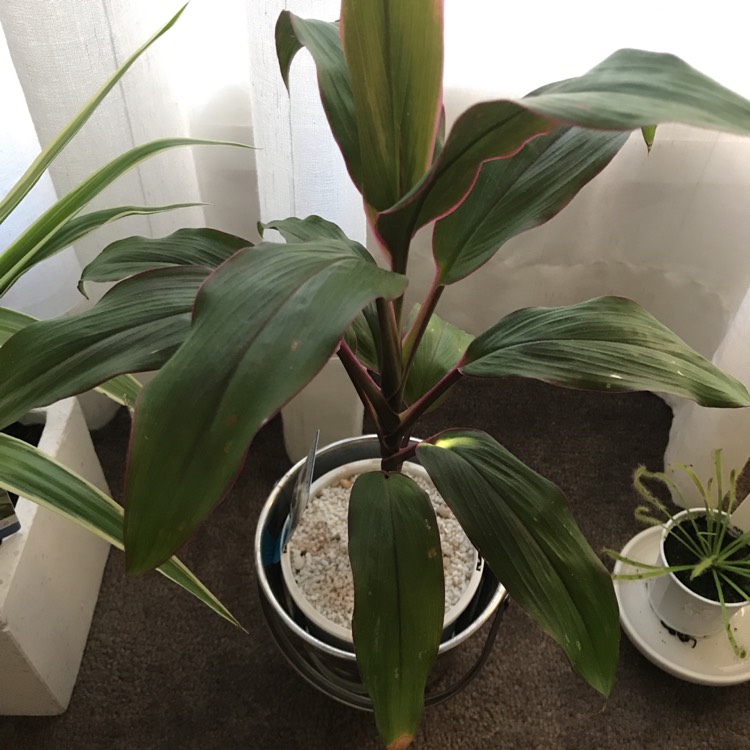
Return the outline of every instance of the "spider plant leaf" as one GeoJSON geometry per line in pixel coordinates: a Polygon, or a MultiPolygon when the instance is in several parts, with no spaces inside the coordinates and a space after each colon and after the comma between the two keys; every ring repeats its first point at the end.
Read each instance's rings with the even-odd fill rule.
{"type": "Polygon", "coordinates": [[[132,411],[142,388],[141,383],[133,376],[129,374],[125,374],[111,379],[96,387],[97,391],[107,396],[112,400],[126,407],[132,411]]]}
{"type": "Polygon", "coordinates": [[[81,314],[53,320],[31,323],[10,338],[0,349],[0,425],[5,426],[22,416],[32,407],[47,405],[61,398],[79,393],[104,383],[108,393],[127,403],[138,391],[130,381],[105,382],[118,375],[157,369],[164,364],[184,340],[190,328],[191,314],[198,289],[208,275],[208,269],[197,267],[178,267],[154,270],[125,280],[112,289],[90,310],[81,314]]]}
{"type": "MultiPolygon", "coordinates": [[[[415,354],[404,391],[404,398],[407,404],[412,404],[427,392],[459,362],[473,339],[471,335],[433,314],[429,322],[415,354]]],[[[412,323],[421,307],[416,304],[411,313],[407,328],[412,323]]],[[[441,398],[432,408],[440,404],[441,398]]]]}
{"type": "Polygon", "coordinates": [[[378,211],[393,205],[417,184],[431,164],[439,125],[442,99],[443,33],[443,4],[441,0],[343,0],[341,8],[341,39],[350,77],[359,142],[362,173],[362,193],[366,203],[378,211]]]}
{"type": "Polygon", "coordinates": [[[478,431],[450,430],[417,447],[417,454],[436,486],[472,542],[511,595],[562,648],[575,671],[601,693],[608,694],[613,683],[618,657],[619,631],[618,608],[609,574],[586,541],[574,520],[560,489],[524,464],[488,435],[478,431]]]}
{"type": "Polygon", "coordinates": [[[567,387],[614,392],[640,390],[660,391],[689,398],[704,406],[737,407],[750,405],[750,395],[742,383],[718,369],[633,301],[617,297],[601,297],[575,305],[551,308],[526,308],[510,314],[476,338],[469,346],[459,369],[465,374],[482,377],[503,377],[511,375],[532,378],[567,387]]]}
{"type": "Polygon", "coordinates": [[[482,166],[473,189],[457,209],[436,223],[433,235],[433,250],[441,284],[452,284],[470,274],[491,258],[506,241],[527,230],[540,225],[557,215],[591,179],[607,166],[628,138],[628,133],[590,130],[560,126],[550,133],[534,139],[513,156],[489,161],[482,166]]]}
{"type": "Polygon", "coordinates": [[[96,229],[121,218],[138,215],[151,215],[184,208],[206,205],[202,203],[183,203],[161,206],[123,206],[105,209],[74,217],[66,222],[46,241],[35,256],[35,262],[39,262],[55,254],[96,229]]]}
{"type": "Polygon", "coordinates": [[[252,438],[263,424],[317,373],[335,349],[343,333],[359,310],[375,298],[394,298],[402,293],[407,280],[362,259],[349,243],[330,239],[304,243],[280,244],[265,243],[237,253],[207,279],[196,300],[191,332],[180,350],[144,388],[136,408],[126,491],[126,562],[130,572],[141,572],[159,565],[180,546],[228,490],[252,438]]]}
{"type": "Polygon", "coordinates": [[[108,246],[83,270],[79,287],[86,281],[100,282],[117,281],[141,272],[172,266],[198,266],[208,269],[215,268],[241,249],[254,246],[250,241],[212,228],[181,228],[167,237],[153,239],[148,237],[134,236],[116,241],[108,246]]]}
{"type": "Polygon", "coordinates": [[[86,104],[80,111],[42,151],[10,191],[0,203],[0,224],[4,221],[38,181],[47,168],[84,125],[102,101],[140,56],[158,39],[176,23],[187,5],[183,5],[173,17],[158,31],[129,57],[125,61],[86,104]]]}
{"type": "MultiPolygon", "coordinates": [[[[123,509],[112,498],[78,475],[29,444],[0,432],[0,487],[16,493],[69,519],[118,548],[122,550],[123,509]]],[[[225,619],[239,627],[239,623],[220,601],[195,577],[181,561],[173,556],[160,567],[159,572],[177,583],[225,619]]]]}
{"type": "Polygon", "coordinates": [[[444,584],[440,537],[434,512],[428,495],[405,475],[374,472],[361,475],[353,486],[349,508],[349,552],[354,582],[354,611],[352,627],[358,667],[373,703],[376,721],[382,738],[388,746],[403,747],[414,737],[423,711],[426,680],[437,655],[441,635],[444,606],[444,584]]]}
{"type": "Polygon", "coordinates": [[[118,177],[144,160],[171,148],[192,145],[227,145],[242,146],[242,144],[186,138],[170,138],[150,142],[136,147],[120,155],[90,176],[82,183],[52,206],[7,247],[0,256],[0,295],[6,292],[27,269],[44,257],[46,243],[70,220],[77,214],[95,197],[118,177]]]}
{"type": "Polygon", "coordinates": [[[289,74],[292,61],[299,50],[304,46],[310,53],[316,66],[319,90],[323,107],[332,133],[342,153],[350,176],[354,184],[361,190],[362,180],[362,171],[358,133],[350,78],[340,40],[339,24],[303,19],[288,11],[282,11],[276,24],[276,51],[285,85],[290,88],[289,74]]]}

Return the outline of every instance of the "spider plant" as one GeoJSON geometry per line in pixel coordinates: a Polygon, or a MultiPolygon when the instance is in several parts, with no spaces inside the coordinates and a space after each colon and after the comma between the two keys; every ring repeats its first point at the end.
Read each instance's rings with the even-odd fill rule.
{"type": "MultiPolygon", "coordinates": [[[[125,205],[83,213],[89,203],[116,179],[148,158],[173,148],[194,145],[231,145],[218,142],[186,138],[166,138],[139,145],[116,157],[58,200],[16,237],[0,253],[0,304],[5,293],[31,268],[104,225],[127,216],[153,214],[201,204],[191,203],[157,206],[125,205]]],[[[119,504],[64,466],[30,445],[5,433],[0,433],[0,463],[3,467],[0,493],[13,492],[43,505],[79,523],[117,547],[123,548],[123,509],[119,504]]],[[[41,152],[0,202],[0,224],[10,217],[53,162],[82,128],[103,100],[141,56],[175,24],[184,10],[184,6],[172,18],[125,61],[41,152]]],[[[160,566],[160,572],[178,583],[232,622],[237,622],[224,607],[177,558],[173,557],[160,566]]],[[[131,374],[123,374],[97,384],[97,389],[119,403],[132,406],[140,389],[139,383],[131,374]]],[[[36,323],[34,317],[0,306],[0,346],[4,346],[16,333],[36,323]]],[[[22,416],[34,404],[26,403],[4,422],[5,427],[22,416]]],[[[11,355],[5,366],[15,370],[33,363],[26,358],[22,363],[11,355]]]]}

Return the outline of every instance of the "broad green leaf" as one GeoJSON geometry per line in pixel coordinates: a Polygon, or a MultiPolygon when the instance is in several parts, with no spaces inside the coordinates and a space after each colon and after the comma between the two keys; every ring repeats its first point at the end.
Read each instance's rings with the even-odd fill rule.
{"type": "Polygon", "coordinates": [[[0,257],[0,294],[4,293],[31,266],[38,261],[39,255],[43,255],[46,242],[67,222],[80,211],[95,197],[118,177],[144,160],[171,148],[192,145],[227,145],[242,146],[242,144],[186,138],[172,138],[159,140],[138,146],[119,156],[93,174],[80,185],[58,201],[51,207],[6,248],[0,257]]]}
{"type": "Polygon", "coordinates": [[[374,372],[380,372],[382,355],[382,344],[376,306],[371,302],[355,317],[345,336],[347,343],[357,356],[359,360],[365,367],[374,372]]]}
{"type": "Polygon", "coordinates": [[[187,5],[183,5],[177,13],[155,34],[129,57],[125,61],[87,103],[81,110],[42,151],[11,190],[0,203],[0,224],[4,221],[36,183],[52,162],[84,125],[104,98],[116,85],[131,66],[150,46],[176,23],[187,5]]]}
{"type": "Polygon", "coordinates": [[[349,71],[358,133],[362,171],[362,191],[365,202],[377,210],[389,208],[410,191],[423,176],[432,161],[442,105],[443,35],[443,3],[439,0],[343,0],[341,7],[341,32],[343,49],[349,71]]]}
{"type": "MultiPolygon", "coordinates": [[[[340,240],[347,243],[366,261],[376,263],[364,246],[348,237],[339,226],[316,215],[311,215],[303,219],[292,217],[282,220],[276,220],[265,223],[258,222],[258,231],[262,237],[266,228],[278,231],[286,242],[301,242],[328,239],[340,240]]],[[[374,371],[380,371],[380,332],[375,305],[371,303],[366,306],[355,318],[345,333],[346,342],[366,367],[374,371]]]]}
{"type": "Polygon", "coordinates": [[[316,66],[319,90],[323,107],[332,133],[342,153],[350,176],[354,184],[361,190],[362,183],[359,140],[350,79],[341,45],[338,23],[329,23],[316,20],[304,20],[287,11],[282,11],[278,19],[276,29],[276,51],[285,85],[289,88],[289,74],[292,61],[297,52],[304,46],[310,53],[316,66]]]}
{"type": "Polygon", "coordinates": [[[11,336],[32,323],[36,322],[37,318],[6,308],[0,307],[0,345],[4,344],[11,336]]]}
{"type": "MultiPolygon", "coordinates": [[[[433,314],[414,357],[404,393],[406,404],[412,404],[431,389],[445,375],[455,367],[464,354],[474,337],[433,314]]],[[[419,309],[418,304],[411,313],[409,326],[414,319],[419,309]]]]}
{"type": "Polygon", "coordinates": [[[581,77],[549,85],[519,100],[502,100],[477,104],[460,116],[448,136],[444,147],[429,173],[408,195],[377,218],[376,229],[382,241],[391,247],[403,248],[418,229],[433,220],[445,216],[459,206],[472,188],[478,171],[485,161],[511,156],[529,140],[550,130],[558,122],[589,128],[624,131],[671,122],[744,134],[750,133],[750,103],[692,68],[674,56],[634,50],[621,50],[581,77]]]}
{"type": "Polygon", "coordinates": [[[379,214],[374,226],[380,240],[396,256],[406,253],[411,239],[420,227],[453,211],[466,197],[474,185],[480,168],[485,162],[514,155],[530,140],[553,129],[554,120],[528,112],[512,101],[495,101],[476,104],[464,112],[454,123],[438,156],[425,176],[407,195],[392,207],[379,214]]]}
{"type": "Polygon", "coordinates": [[[154,239],[140,236],[129,237],[110,244],[83,270],[79,290],[86,281],[102,282],[116,281],[141,272],[169,266],[197,266],[214,269],[242,248],[252,247],[253,243],[239,237],[209,228],[183,228],[166,237],[154,239]]]}
{"type": "MultiPolygon", "coordinates": [[[[33,323],[18,332],[0,348],[0,427],[10,424],[33,407],[47,405],[61,398],[79,393],[101,384],[118,375],[156,369],[164,364],[184,340],[190,328],[191,312],[198,289],[208,274],[208,269],[196,267],[179,267],[154,270],[121,282],[104,296],[91,310],[75,316],[33,323]]],[[[134,394],[133,385],[120,381],[108,386],[108,393],[125,402],[134,394]]]]}
{"type": "Polygon", "coordinates": [[[616,670],[619,639],[618,608],[609,574],[586,541],[574,520],[560,489],[525,465],[488,435],[478,431],[451,430],[418,447],[417,454],[440,493],[473,543],[511,595],[563,649],[574,670],[605,696],[610,691],[616,670]]]}
{"type": "Polygon", "coordinates": [[[361,475],[353,486],[349,508],[349,552],[354,582],[354,610],[352,628],[359,671],[373,703],[376,721],[382,738],[389,747],[405,747],[413,738],[423,713],[425,684],[438,652],[444,612],[444,585],[440,537],[434,512],[428,495],[405,475],[374,472],[361,475]]]}
{"type": "MultiPolygon", "coordinates": [[[[123,509],[114,500],[90,483],[29,444],[5,434],[0,434],[0,487],[27,498],[69,519],[92,532],[112,545],[122,549],[123,509]]],[[[239,623],[217,598],[195,577],[181,561],[173,557],[159,568],[159,572],[180,585],[221,616],[240,628],[239,623]]]]}
{"type": "Polygon", "coordinates": [[[327,239],[339,240],[349,244],[362,258],[374,263],[374,259],[361,243],[351,240],[338,225],[316,215],[311,215],[303,219],[295,217],[258,224],[259,231],[262,237],[265,229],[273,229],[279,232],[286,242],[302,242],[327,239]]]}
{"type": "Polygon", "coordinates": [[[238,252],[207,279],[196,301],[190,335],[178,352],[144,389],[137,405],[128,476],[126,524],[127,568],[134,573],[155,567],[179,547],[229,488],[249,444],[258,429],[321,369],[357,312],[376,297],[392,298],[402,293],[407,280],[364,260],[348,244],[335,239],[297,244],[262,243],[255,248],[238,252]]]}
{"type": "Polygon", "coordinates": [[[560,126],[550,133],[534,139],[515,155],[505,159],[489,161],[482,166],[473,189],[457,209],[436,224],[433,236],[433,250],[439,270],[439,284],[451,284],[467,276],[488,260],[506,241],[522,232],[546,222],[562,210],[588,182],[607,166],[628,138],[628,133],[590,130],[560,126]]]}
{"type": "Polygon", "coordinates": [[[205,205],[201,203],[184,203],[162,206],[123,206],[106,209],[74,217],[61,226],[43,245],[35,256],[35,262],[39,262],[53,255],[103,225],[125,217],[137,215],[150,215],[190,207],[205,205]]]}
{"type": "Polygon", "coordinates": [[[689,398],[704,406],[735,407],[750,405],[750,395],[743,384],[718,369],[633,301],[616,297],[601,297],[575,305],[552,308],[526,308],[510,314],[475,339],[468,348],[460,367],[464,374],[483,377],[519,376],[533,378],[568,387],[609,391],[649,390],[665,392],[689,398]]]}
{"type": "MultiPolygon", "coordinates": [[[[122,375],[103,384],[96,389],[118,402],[131,408],[134,404],[141,387],[139,382],[132,375],[122,375]]],[[[0,345],[4,344],[11,336],[32,323],[38,322],[36,318],[5,308],[0,308],[0,345]]]]}
{"type": "Polygon", "coordinates": [[[678,122],[698,127],[732,132],[745,135],[750,133],[750,102],[695,69],[674,55],[631,49],[623,49],[615,52],[583,76],[562,81],[546,87],[540,95],[533,94],[519,101],[534,112],[568,123],[590,128],[624,130],[654,126],[664,122],[678,122]]]}

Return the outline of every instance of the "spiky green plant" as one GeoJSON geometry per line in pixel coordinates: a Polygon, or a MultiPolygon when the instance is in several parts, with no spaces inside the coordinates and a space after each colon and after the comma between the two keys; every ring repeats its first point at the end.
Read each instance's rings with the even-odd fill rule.
{"type": "Polygon", "coordinates": [[[665,527],[682,548],[688,562],[664,566],[632,560],[610,549],[606,552],[614,559],[638,569],[638,573],[618,574],[613,577],[618,580],[644,580],[674,573],[691,589],[695,589],[698,581],[705,583],[700,593],[720,604],[726,634],[736,655],[741,658],[747,657],[746,648],[736,641],[726,606],[728,600],[734,602],[750,601],[750,532],[733,527],[732,514],[737,505],[736,485],[737,471],[732,469],[729,476],[729,488],[725,492],[722,482],[721,449],[714,452],[714,475],[703,484],[691,466],[680,464],[671,467],[673,471],[681,471],[689,478],[698,497],[686,497],[676,482],[666,472],[651,472],[641,465],[634,474],[634,487],[644,502],[635,509],[636,520],[649,525],[665,527]],[[670,491],[680,507],[673,511],[646,485],[647,480],[657,482],[670,491]],[[686,509],[686,514],[675,524],[673,515],[686,509]]]}

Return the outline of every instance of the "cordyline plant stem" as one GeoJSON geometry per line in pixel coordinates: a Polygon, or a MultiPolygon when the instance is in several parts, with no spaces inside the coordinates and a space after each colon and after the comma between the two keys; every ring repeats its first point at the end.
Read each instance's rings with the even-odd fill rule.
{"type": "Polygon", "coordinates": [[[399,423],[398,416],[391,410],[380,389],[345,341],[342,341],[338,350],[338,355],[372,421],[377,425],[379,434],[385,430],[395,429],[399,423]]]}
{"type": "Polygon", "coordinates": [[[381,387],[383,394],[395,412],[401,407],[398,401],[398,392],[401,380],[402,366],[400,340],[397,323],[393,306],[389,301],[379,298],[376,302],[382,345],[382,356],[381,387]]]}
{"type": "Polygon", "coordinates": [[[405,388],[407,379],[417,350],[443,292],[445,287],[437,283],[436,277],[419,312],[405,337],[403,346],[405,362],[400,390],[401,397],[405,388]]]}

